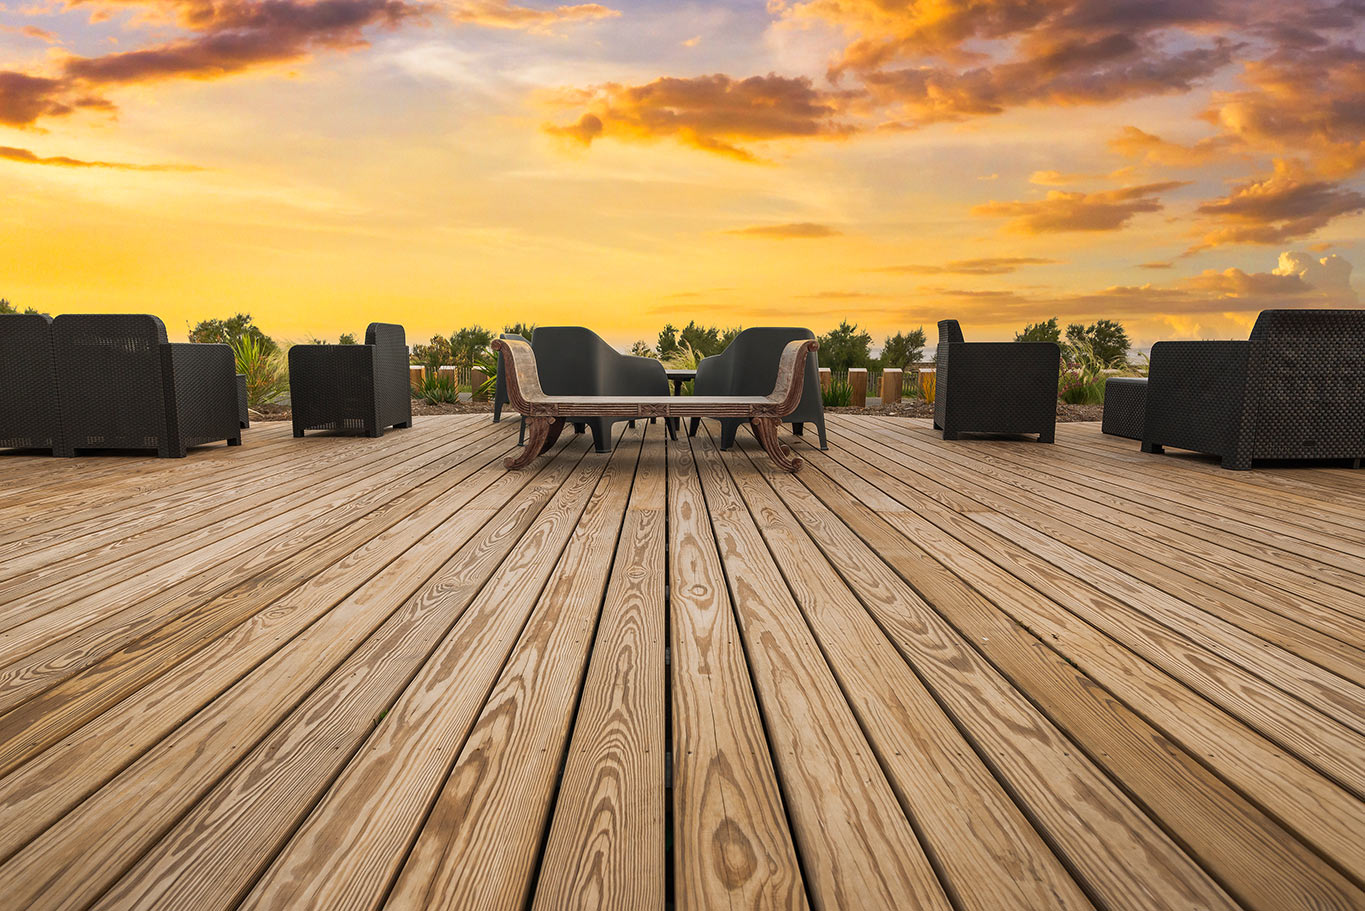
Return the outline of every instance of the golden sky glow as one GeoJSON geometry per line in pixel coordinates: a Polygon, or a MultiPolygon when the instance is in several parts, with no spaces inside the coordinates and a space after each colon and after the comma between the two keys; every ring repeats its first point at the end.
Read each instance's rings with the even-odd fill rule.
{"type": "Polygon", "coordinates": [[[1365,7],[1337,0],[917,0],[557,3],[511,0],[0,0],[0,297],[45,311],[155,312],[180,337],[193,320],[249,310],[268,333],[287,339],[361,331],[369,320],[401,321],[414,341],[470,323],[587,324],[618,344],[652,337],[662,323],[803,324],[821,332],[846,317],[881,335],[956,318],[974,338],[998,338],[1035,319],[1124,319],[1140,345],[1165,337],[1241,335],[1262,307],[1359,305],[1351,278],[1365,220],[1365,7]]]}

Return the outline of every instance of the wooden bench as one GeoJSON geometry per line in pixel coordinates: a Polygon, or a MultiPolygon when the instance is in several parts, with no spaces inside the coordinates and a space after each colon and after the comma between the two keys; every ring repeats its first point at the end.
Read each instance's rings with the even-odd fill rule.
{"type": "Polygon", "coordinates": [[[807,356],[819,347],[814,339],[788,342],[782,353],[773,392],[766,396],[554,396],[542,392],[531,345],[519,339],[501,338],[491,343],[507,364],[507,393],[510,404],[527,419],[527,439],[523,453],[505,460],[508,469],[520,469],[553,446],[568,419],[611,415],[624,418],[689,418],[693,417],[736,418],[748,420],[765,451],[778,466],[795,473],[804,462],[777,439],[781,419],[795,410],[801,401],[807,356]]]}

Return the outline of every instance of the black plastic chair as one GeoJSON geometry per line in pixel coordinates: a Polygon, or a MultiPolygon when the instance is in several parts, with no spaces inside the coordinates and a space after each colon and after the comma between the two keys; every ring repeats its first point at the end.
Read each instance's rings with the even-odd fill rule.
{"type": "Polygon", "coordinates": [[[2,314],[0,318],[0,448],[41,449],[56,452],[62,448],[57,385],[52,338],[52,319],[46,315],[20,314],[2,314]]]}
{"type": "Polygon", "coordinates": [[[406,428],[412,425],[409,355],[403,326],[394,324],[372,323],[367,327],[364,345],[294,345],[289,352],[290,395],[294,437],[303,437],[305,430],[344,430],[359,431],[370,437],[380,437],[387,427],[406,428]]]}
{"type": "Polygon", "coordinates": [[[1246,471],[1256,459],[1351,460],[1358,468],[1365,455],[1365,310],[1269,310],[1261,312],[1248,341],[1167,341],[1152,346],[1142,446],[1143,452],[1160,452],[1167,446],[1218,455],[1224,468],[1246,471]]]}
{"type": "MultiPolygon", "coordinates": [[[[790,341],[816,338],[809,329],[790,327],[757,327],[742,330],[721,354],[703,358],[698,364],[693,393],[698,396],[727,395],[766,395],[772,390],[782,352],[790,341]]],[[[796,411],[782,419],[798,437],[803,435],[804,423],[815,423],[821,450],[827,449],[825,420],[817,357],[807,357],[802,397],[796,411]]],[[[738,428],[745,422],[732,418],[718,418],[721,425],[721,450],[728,450],[733,444],[738,428]]],[[[689,425],[688,436],[695,436],[701,420],[693,417],[689,425]]]]}
{"type": "Polygon", "coordinates": [[[241,443],[235,362],[231,347],[221,344],[169,343],[161,320],[152,315],[87,315],[63,314],[52,322],[54,359],[63,439],[55,454],[68,457],[83,449],[155,449],[159,457],[185,457],[187,448],[224,439],[231,447],[241,443]]]}
{"type": "Polygon", "coordinates": [[[956,319],[938,322],[939,340],[936,355],[937,365],[934,427],[942,431],[944,440],[958,439],[963,432],[1014,434],[1037,434],[1040,442],[1054,442],[1060,366],[1060,346],[1052,342],[966,342],[956,319]]]}
{"type": "MultiPolygon", "coordinates": [[[[542,390],[548,395],[591,396],[611,396],[668,395],[670,386],[663,365],[655,359],[621,354],[591,330],[581,327],[538,327],[533,333],[531,343],[542,390]]],[[[596,450],[601,454],[612,450],[612,425],[627,418],[600,415],[573,422],[576,432],[591,429],[596,450]]],[[[525,439],[525,421],[523,417],[520,434],[521,442],[525,439]]],[[[501,358],[499,368],[500,378],[503,371],[501,358]]]]}

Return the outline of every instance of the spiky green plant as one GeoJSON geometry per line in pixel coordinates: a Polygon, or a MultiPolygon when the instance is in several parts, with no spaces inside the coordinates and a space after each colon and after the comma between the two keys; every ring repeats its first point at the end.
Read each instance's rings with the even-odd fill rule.
{"type": "Polygon", "coordinates": [[[851,385],[845,378],[832,378],[828,387],[822,391],[823,403],[826,407],[842,407],[851,406],[853,399],[853,390],[851,385]]]}
{"type": "Polygon", "coordinates": [[[256,409],[278,401],[288,393],[289,387],[287,352],[284,347],[270,347],[262,337],[251,334],[244,334],[230,341],[236,364],[236,372],[245,375],[249,408],[256,409]]]}
{"type": "Polygon", "coordinates": [[[1072,338],[1062,345],[1062,366],[1059,378],[1059,399],[1070,404],[1098,404],[1103,403],[1106,362],[1098,356],[1092,343],[1085,338],[1072,338]]]}
{"type": "Polygon", "coordinates": [[[448,374],[425,375],[417,389],[417,397],[429,404],[437,404],[457,402],[459,397],[459,388],[453,377],[448,374]]]}

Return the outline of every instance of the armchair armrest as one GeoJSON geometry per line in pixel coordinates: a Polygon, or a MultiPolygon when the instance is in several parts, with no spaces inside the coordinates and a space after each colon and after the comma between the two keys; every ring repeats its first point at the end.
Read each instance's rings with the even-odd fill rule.
{"type": "Polygon", "coordinates": [[[659,361],[652,358],[627,355],[618,355],[608,366],[608,374],[605,378],[603,395],[668,395],[669,386],[665,369],[659,361]]]}
{"type": "Polygon", "coordinates": [[[1167,341],[1153,346],[1150,362],[1143,447],[1169,445],[1201,452],[1224,454],[1232,452],[1240,432],[1250,344],[1246,341],[1167,341]]]}
{"type": "Polygon", "coordinates": [[[163,349],[168,353],[169,367],[168,409],[174,415],[180,437],[187,446],[209,441],[240,436],[237,401],[237,387],[235,359],[231,348],[224,344],[165,343],[163,349]]]}

